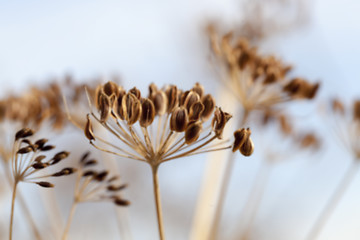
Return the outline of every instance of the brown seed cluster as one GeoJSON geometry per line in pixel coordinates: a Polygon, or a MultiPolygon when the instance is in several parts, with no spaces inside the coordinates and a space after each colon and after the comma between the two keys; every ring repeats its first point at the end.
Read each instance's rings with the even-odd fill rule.
{"type": "Polygon", "coordinates": [[[312,83],[300,78],[288,78],[291,66],[283,64],[281,61],[273,56],[264,56],[258,53],[257,49],[251,46],[245,38],[240,38],[233,44],[232,33],[225,35],[220,41],[216,38],[212,37],[212,48],[214,53],[217,58],[218,62],[217,66],[225,77],[226,83],[243,105],[244,109],[248,111],[256,109],[266,110],[279,103],[285,102],[296,99],[313,99],[319,88],[319,83],[312,83]]]}
{"type": "Polygon", "coordinates": [[[97,165],[97,160],[89,158],[89,152],[83,155],[80,160],[80,165],[78,173],[78,177],[76,185],[75,194],[75,202],[86,202],[109,201],[113,202],[116,206],[127,206],[131,203],[120,196],[119,192],[128,186],[125,184],[119,184],[119,176],[109,176],[109,172],[104,170],[100,172],[92,168],[97,165]]]}
{"type": "Polygon", "coordinates": [[[142,93],[135,87],[127,91],[113,82],[108,82],[97,88],[95,97],[96,105],[99,115],[92,113],[88,116],[88,120],[84,131],[91,144],[100,150],[112,153],[120,156],[147,162],[153,165],[158,165],[162,162],[199,153],[230,148],[232,146],[220,147],[225,141],[221,141],[223,132],[227,122],[231,118],[230,114],[215,106],[215,101],[210,94],[205,94],[204,87],[197,82],[191,90],[183,91],[173,84],[160,89],[154,84],[149,85],[149,93],[147,97],[143,97],[142,93]],[[120,145],[109,142],[94,134],[91,118],[92,117],[120,141],[120,145]],[[219,141],[216,145],[209,145],[214,141],[219,141]],[[107,145],[106,149],[98,144],[107,145]],[[208,121],[212,115],[212,120],[208,121]]]}
{"type": "Polygon", "coordinates": [[[23,128],[15,134],[15,140],[14,147],[15,151],[12,160],[12,169],[15,182],[17,183],[21,181],[26,182],[38,184],[40,186],[49,188],[55,186],[51,183],[46,181],[42,181],[43,178],[54,177],[58,177],[70,175],[76,171],[76,169],[67,167],[57,172],[51,174],[41,175],[40,176],[36,173],[41,173],[43,169],[50,167],[57,164],[65,159],[69,156],[69,152],[63,151],[56,153],[51,159],[47,159],[45,152],[52,150],[56,147],[52,145],[47,144],[48,140],[43,138],[33,142],[29,138],[34,135],[34,131],[28,128],[23,128]]]}

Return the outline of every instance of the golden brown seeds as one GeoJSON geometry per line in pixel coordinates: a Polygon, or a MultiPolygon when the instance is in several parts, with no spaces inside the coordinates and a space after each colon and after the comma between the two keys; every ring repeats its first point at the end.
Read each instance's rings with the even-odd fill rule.
{"type": "Polygon", "coordinates": [[[84,131],[85,135],[89,141],[95,140],[95,135],[94,137],[92,125],[91,123],[89,113],[87,116],[87,121],[84,131]]]}
{"type": "Polygon", "coordinates": [[[108,96],[109,97],[113,95],[118,96],[119,92],[119,88],[117,84],[111,81],[110,81],[105,84],[104,83],[103,90],[104,94],[108,96]]]}
{"type": "Polygon", "coordinates": [[[33,148],[29,146],[21,148],[17,151],[17,154],[26,154],[34,150],[33,149],[33,148]]]}
{"type": "Polygon", "coordinates": [[[192,89],[192,91],[196,92],[199,96],[201,98],[203,96],[204,92],[204,88],[200,83],[196,83],[192,89]]]}
{"type": "Polygon", "coordinates": [[[165,92],[167,96],[167,100],[168,105],[167,108],[167,112],[170,113],[179,105],[178,90],[176,86],[174,85],[172,85],[168,87],[165,92]]]}
{"type": "Polygon", "coordinates": [[[130,202],[126,200],[124,200],[120,198],[115,198],[114,203],[118,206],[126,206],[130,205],[130,202]]]}
{"type": "Polygon", "coordinates": [[[193,104],[190,108],[189,117],[189,121],[196,121],[200,120],[200,117],[202,113],[204,110],[204,106],[201,102],[197,102],[193,104]]]}
{"type": "Polygon", "coordinates": [[[359,121],[360,121],[360,100],[356,100],[354,103],[353,108],[353,112],[354,120],[359,121]]]}
{"type": "Polygon", "coordinates": [[[132,93],[128,93],[123,97],[120,113],[121,111],[121,115],[123,115],[125,120],[126,120],[129,125],[132,125],[138,121],[140,117],[141,113],[141,103],[139,99],[133,94],[132,93]]]}
{"type": "Polygon", "coordinates": [[[186,95],[183,105],[187,110],[189,112],[192,105],[195,104],[195,103],[200,101],[200,97],[199,94],[198,94],[194,91],[190,91],[190,92],[186,94],[185,92],[184,95],[186,95]]]}
{"type": "Polygon", "coordinates": [[[26,128],[24,128],[22,129],[16,133],[15,138],[16,141],[22,138],[26,138],[33,135],[34,133],[32,129],[26,128]]]}
{"type": "Polygon", "coordinates": [[[173,112],[170,119],[170,127],[171,131],[181,132],[185,131],[186,128],[188,123],[188,115],[187,110],[183,107],[177,107],[173,112]]]}
{"type": "Polygon", "coordinates": [[[99,107],[100,115],[100,121],[105,122],[108,118],[110,116],[111,110],[111,102],[109,97],[104,94],[103,93],[100,97],[99,101],[100,103],[99,107]]]}
{"type": "Polygon", "coordinates": [[[240,148],[244,143],[246,139],[250,136],[251,132],[249,129],[245,129],[243,128],[234,132],[234,138],[235,138],[232,150],[234,152],[240,149],[240,148]],[[249,130],[249,134],[248,132],[249,130]]]}
{"type": "Polygon", "coordinates": [[[214,116],[212,122],[212,127],[217,137],[220,139],[222,138],[222,134],[225,126],[232,116],[231,115],[227,113],[222,111],[221,108],[217,108],[214,113],[214,116]]]}
{"type": "MultiPolygon", "coordinates": [[[[127,187],[127,184],[123,184],[118,186],[110,185],[106,188],[108,189],[106,190],[113,191],[119,191],[127,187]]],[[[108,181],[109,183],[109,180],[108,181]]]]}
{"type": "Polygon", "coordinates": [[[158,115],[162,115],[166,113],[168,106],[168,100],[166,95],[162,90],[158,91],[152,95],[151,96],[151,100],[153,101],[155,108],[156,114],[158,115]]]}
{"type": "Polygon", "coordinates": [[[54,186],[52,183],[43,181],[39,181],[41,182],[37,182],[35,183],[42,187],[49,188],[55,187],[54,186]]]}
{"type": "Polygon", "coordinates": [[[153,121],[155,117],[155,108],[153,102],[149,99],[144,99],[144,100],[142,104],[142,108],[140,120],[140,126],[145,127],[149,126],[153,121]]]}
{"type": "Polygon", "coordinates": [[[129,92],[133,94],[134,94],[134,97],[135,95],[138,100],[142,99],[141,98],[141,94],[140,90],[139,90],[135,87],[129,90],[129,92]]]}
{"type": "Polygon", "coordinates": [[[251,155],[252,155],[252,154],[254,150],[254,145],[250,137],[248,138],[247,138],[243,145],[240,148],[240,150],[241,154],[242,154],[247,157],[251,155]]]}
{"type": "Polygon", "coordinates": [[[202,130],[202,126],[201,122],[194,122],[190,124],[189,124],[185,132],[185,143],[187,144],[191,144],[196,141],[199,137],[202,130]]]}
{"type": "Polygon", "coordinates": [[[210,117],[215,107],[215,102],[213,98],[210,94],[208,94],[204,96],[201,101],[204,106],[204,110],[201,115],[202,120],[205,121],[210,117]]]}

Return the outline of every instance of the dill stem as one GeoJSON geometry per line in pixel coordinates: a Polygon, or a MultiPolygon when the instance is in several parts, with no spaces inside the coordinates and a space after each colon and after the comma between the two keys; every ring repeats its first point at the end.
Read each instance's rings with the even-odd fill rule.
{"type": "Polygon", "coordinates": [[[158,176],[157,171],[158,173],[158,165],[151,165],[152,169],[153,187],[154,194],[156,206],[157,218],[158,228],[160,239],[160,240],[164,240],[165,239],[164,234],[163,220],[161,204],[161,199],[159,185],[158,176]]]}
{"type": "Polygon", "coordinates": [[[358,170],[359,166],[358,160],[355,159],[352,164],[351,163],[344,175],[339,184],[326,204],[324,209],[322,211],[312,227],[309,233],[305,239],[310,240],[316,239],[329,218],[342,198],[345,192],[354,178],[358,170]]]}
{"type": "Polygon", "coordinates": [[[18,182],[16,181],[15,180],[13,187],[12,199],[11,206],[10,222],[9,229],[9,240],[12,240],[13,224],[14,212],[15,202],[17,187],[18,182]]]}
{"type": "MultiPolygon", "coordinates": [[[[272,167],[265,161],[266,162],[262,162],[257,174],[255,178],[255,182],[247,201],[243,209],[243,212],[249,211],[249,216],[245,225],[245,231],[242,235],[241,240],[248,240],[250,237],[251,232],[253,224],[261,203],[265,191],[272,167]]],[[[245,217],[246,217],[247,214],[241,214],[245,217]]]]}
{"type": "MultiPolygon", "coordinates": [[[[234,166],[235,154],[230,154],[225,164],[225,166],[223,172],[223,179],[220,185],[219,197],[216,206],[215,214],[213,220],[212,228],[210,236],[210,240],[212,240],[216,239],[218,235],[219,227],[226,197],[231,177],[233,166],[234,166]]],[[[242,120],[239,127],[243,127],[247,121],[250,112],[247,110],[245,110],[243,116],[242,120]]]]}
{"type": "Polygon", "coordinates": [[[76,208],[78,202],[75,200],[72,205],[71,208],[67,221],[65,228],[63,233],[62,240],[66,240],[68,235],[68,234],[71,224],[76,208]]]}

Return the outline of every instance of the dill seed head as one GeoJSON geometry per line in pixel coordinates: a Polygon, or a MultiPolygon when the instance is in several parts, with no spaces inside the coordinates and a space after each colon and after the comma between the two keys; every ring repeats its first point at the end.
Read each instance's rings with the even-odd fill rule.
{"type": "MultiPolygon", "coordinates": [[[[101,117],[104,108],[101,104],[96,108],[99,112],[99,116],[92,112],[89,116],[84,132],[86,136],[94,147],[100,150],[120,156],[145,162],[157,167],[160,163],[179,158],[211,151],[229,149],[233,146],[224,146],[226,140],[221,141],[222,135],[225,127],[231,116],[229,113],[225,112],[220,108],[215,108],[215,101],[211,95],[205,94],[203,86],[198,83],[190,90],[184,91],[180,90],[174,85],[167,86],[161,90],[154,84],[150,84],[148,98],[143,98],[144,95],[137,88],[133,88],[116,100],[114,105],[110,106],[111,110],[108,114],[112,116],[103,121],[101,117]],[[106,141],[94,133],[91,125],[90,116],[98,123],[99,123],[117,139],[117,141],[106,141]],[[212,121],[207,121],[212,115],[212,121]],[[213,141],[220,141],[216,143],[213,141]]],[[[253,146],[250,142],[244,148],[244,152],[249,155],[253,146]]],[[[98,95],[106,90],[101,90],[106,84],[99,87],[97,93],[98,95]]],[[[111,96],[102,93],[102,96],[109,99],[115,95],[111,92],[111,96]]],[[[111,89],[123,89],[120,87],[116,87],[111,84],[111,89]]],[[[94,98],[99,100],[99,95],[94,98]]]]}
{"type": "MultiPolygon", "coordinates": [[[[75,192],[75,200],[78,204],[80,202],[105,201],[112,202],[118,206],[127,206],[131,203],[121,197],[120,192],[125,189],[128,185],[119,183],[120,178],[116,175],[110,176],[109,171],[106,170],[98,171],[94,169],[89,169],[89,167],[93,167],[97,165],[97,161],[93,159],[89,159],[89,151],[80,158],[79,165],[78,175],[75,192]],[[93,164],[88,164],[91,162],[93,164]]],[[[63,169],[62,172],[67,173],[71,171],[71,169],[63,169]]]]}
{"type": "Polygon", "coordinates": [[[228,34],[219,39],[214,31],[211,37],[216,66],[220,72],[226,74],[220,78],[225,80],[225,84],[235,95],[242,105],[243,109],[247,112],[254,110],[267,110],[278,104],[298,99],[313,99],[318,91],[320,83],[312,83],[300,78],[289,79],[288,74],[291,70],[291,66],[285,64],[273,56],[265,56],[258,53],[256,48],[252,47],[245,38],[241,38],[236,42],[233,41],[232,34],[228,34]]]}
{"type": "Polygon", "coordinates": [[[51,183],[46,181],[36,181],[44,178],[61,176],[70,175],[77,170],[73,168],[65,168],[59,172],[51,174],[40,175],[37,173],[42,173],[42,169],[44,169],[56,164],[65,159],[69,156],[69,152],[63,151],[57,153],[50,159],[46,160],[47,156],[40,154],[55,148],[55,146],[49,145],[45,145],[48,140],[46,139],[39,139],[33,144],[29,137],[33,135],[34,131],[28,128],[24,128],[19,131],[15,134],[15,140],[14,145],[15,153],[12,157],[13,176],[16,183],[21,182],[19,181],[25,182],[34,183],[46,188],[53,187],[55,186],[51,183]]]}

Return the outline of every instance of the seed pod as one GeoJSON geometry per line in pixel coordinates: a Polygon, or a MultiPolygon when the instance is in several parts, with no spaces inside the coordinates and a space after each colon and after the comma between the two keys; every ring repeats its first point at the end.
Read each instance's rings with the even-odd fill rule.
{"type": "Polygon", "coordinates": [[[234,152],[240,149],[240,148],[244,143],[246,139],[250,136],[251,132],[249,129],[242,128],[234,132],[234,138],[235,138],[232,150],[234,152]]]}
{"type": "Polygon", "coordinates": [[[153,102],[149,99],[144,99],[143,103],[141,108],[142,108],[140,120],[140,126],[142,127],[146,127],[150,125],[153,121],[155,117],[155,108],[153,102]]]}
{"type": "Polygon", "coordinates": [[[53,145],[43,145],[45,146],[41,147],[41,150],[42,152],[49,151],[55,148],[55,146],[53,145]]]}
{"type": "Polygon", "coordinates": [[[156,85],[157,84],[151,83],[149,86],[149,98],[158,91],[158,89],[156,85]]]}
{"type": "Polygon", "coordinates": [[[141,115],[141,102],[137,99],[135,95],[131,93],[128,93],[123,97],[120,111],[129,125],[132,125],[138,121],[141,115]]]}
{"type": "Polygon", "coordinates": [[[75,168],[65,168],[60,171],[56,173],[52,174],[52,176],[56,177],[69,175],[77,171],[75,168]]]}
{"type": "Polygon", "coordinates": [[[103,171],[99,173],[94,176],[94,178],[95,180],[100,182],[104,180],[107,176],[108,175],[108,171],[103,171]]]}
{"type": "Polygon", "coordinates": [[[222,138],[222,134],[226,124],[230,119],[232,116],[228,113],[222,111],[221,108],[217,108],[214,113],[214,116],[212,122],[212,127],[217,137],[217,138],[221,139],[222,138]]]}
{"type": "Polygon", "coordinates": [[[96,176],[97,173],[96,172],[92,170],[87,170],[89,171],[85,171],[82,176],[85,177],[92,176],[96,176]]]}
{"type": "Polygon", "coordinates": [[[92,160],[89,160],[83,163],[83,166],[87,166],[85,167],[96,165],[97,163],[98,162],[94,159],[90,159],[92,160]]]}
{"type": "Polygon", "coordinates": [[[320,85],[321,84],[317,83],[311,86],[309,86],[309,87],[306,91],[305,97],[308,99],[313,99],[316,95],[320,86],[320,85]]]}
{"type": "Polygon", "coordinates": [[[185,143],[187,144],[191,144],[196,141],[199,137],[202,130],[202,126],[201,122],[194,122],[190,124],[189,124],[185,132],[185,143]]]}
{"type": "Polygon", "coordinates": [[[107,180],[108,183],[112,182],[118,179],[119,177],[118,176],[114,176],[107,180]]]}
{"type": "Polygon", "coordinates": [[[33,148],[29,146],[21,148],[17,151],[17,154],[26,154],[34,150],[33,149],[33,148]]]}
{"type": "Polygon", "coordinates": [[[190,107],[189,118],[189,120],[192,121],[196,121],[200,120],[200,117],[205,108],[203,104],[200,101],[195,103],[190,107]]]}
{"type": "Polygon", "coordinates": [[[49,166],[49,165],[45,163],[38,162],[36,163],[35,163],[31,166],[35,169],[42,169],[48,166],[49,166]]]}
{"type": "Polygon", "coordinates": [[[46,156],[44,155],[38,155],[40,156],[36,157],[34,161],[38,163],[41,163],[42,160],[46,158],[46,156]]]}
{"type": "Polygon", "coordinates": [[[51,188],[55,186],[52,184],[53,183],[42,181],[38,182],[35,183],[42,187],[47,188],[51,188]]]}
{"type": "Polygon", "coordinates": [[[103,93],[100,97],[100,103],[99,107],[100,115],[100,120],[101,122],[105,122],[108,118],[110,116],[111,110],[111,102],[109,97],[104,94],[103,93]]]}
{"type": "Polygon", "coordinates": [[[60,160],[64,159],[68,157],[70,153],[65,151],[61,151],[63,152],[60,152],[56,154],[55,155],[53,158],[53,160],[60,160]]]}
{"type": "Polygon", "coordinates": [[[283,89],[284,91],[289,93],[290,95],[294,95],[298,93],[300,89],[303,84],[302,80],[298,78],[295,78],[285,85],[283,89]]]}
{"type": "Polygon", "coordinates": [[[241,154],[247,157],[251,155],[252,155],[252,154],[254,150],[254,145],[250,137],[249,138],[248,137],[242,146],[241,144],[240,150],[241,154]]]}
{"type": "Polygon", "coordinates": [[[103,90],[104,94],[108,96],[109,97],[113,95],[118,96],[119,92],[119,88],[117,84],[111,81],[108,81],[107,83],[103,85],[103,90]]]}
{"type": "Polygon", "coordinates": [[[91,123],[89,113],[87,116],[87,121],[84,131],[85,135],[90,142],[93,140],[95,140],[95,135],[94,137],[92,125],[91,123]]]}
{"type": "Polygon", "coordinates": [[[124,185],[115,186],[113,185],[109,185],[107,188],[108,191],[119,191],[127,187],[127,184],[122,184],[124,185]]]}
{"type": "Polygon", "coordinates": [[[124,200],[120,198],[115,198],[114,203],[118,206],[126,206],[130,205],[130,202],[126,200],[124,200]]]}
{"type": "Polygon", "coordinates": [[[271,84],[277,81],[279,72],[278,74],[277,68],[276,70],[274,67],[269,67],[271,68],[268,68],[266,72],[266,76],[263,83],[266,84],[271,84]]]}
{"type": "Polygon", "coordinates": [[[190,91],[187,95],[184,102],[184,105],[188,111],[189,112],[192,105],[195,104],[195,103],[200,101],[200,97],[199,96],[196,92],[192,91],[190,91]]]}
{"type": "Polygon", "coordinates": [[[170,119],[170,127],[171,131],[180,132],[186,131],[184,130],[186,129],[188,122],[188,115],[187,110],[183,107],[177,107],[173,112],[170,119]]]}
{"type": "Polygon", "coordinates": [[[168,100],[166,94],[161,90],[159,91],[158,91],[152,95],[151,99],[154,105],[156,114],[161,116],[162,115],[166,113],[168,105],[168,100]]]}
{"type": "Polygon", "coordinates": [[[168,87],[165,92],[167,96],[167,100],[168,105],[167,108],[167,112],[169,113],[173,112],[174,109],[179,106],[178,90],[176,86],[174,85],[172,85],[168,87]]]}
{"type": "Polygon", "coordinates": [[[355,121],[360,121],[360,100],[356,100],[353,105],[353,116],[355,121]]]}
{"type": "Polygon", "coordinates": [[[33,135],[34,133],[34,131],[29,128],[24,128],[20,130],[15,134],[15,141],[16,141],[22,138],[26,138],[33,135]]]}
{"type": "Polygon", "coordinates": [[[211,115],[215,107],[215,102],[213,98],[210,94],[208,94],[203,97],[201,101],[204,106],[204,110],[201,115],[202,121],[206,121],[211,115]]]}
{"type": "Polygon", "coordinates": [[[138,100],[142,99],[141,98],[141,94],[140,90],[139,90],[135,87],[129,90],[129,92],[133,94],[134,94],[134,97],[135,95],[138,100]]]}
{"type": "Polygon", "coordinates": [[[199,96],[201,98],[203,96],[204,92],[204,88],[200,83],[196,83],[192,89],[192,91],[196,92],[199,96]]]}
{"type": "Polygon", "coordinates": [[[41,140],[37,140],[35,143],[35,145],[37,149],[41,149],[48,141],[48,139],[39,139],[41,140]]]}
{"type": "Polygon", "coordinates": [[[124,120],[124,116],[122,112],[121,113],[122,100],[125,95],[126,95],[126,91],[124,90],[120,90],[116,100],[115,99],[114,106],[114,111],[116,112],[117,116],[118,117],[123,120],[124,120]]]}
{"type": "Polygon", "coordinates": [[[86,153],[84,153],[80,159],[80,163],[82,163],[89,157],[90,153],[88,150],[86,153]]]}

